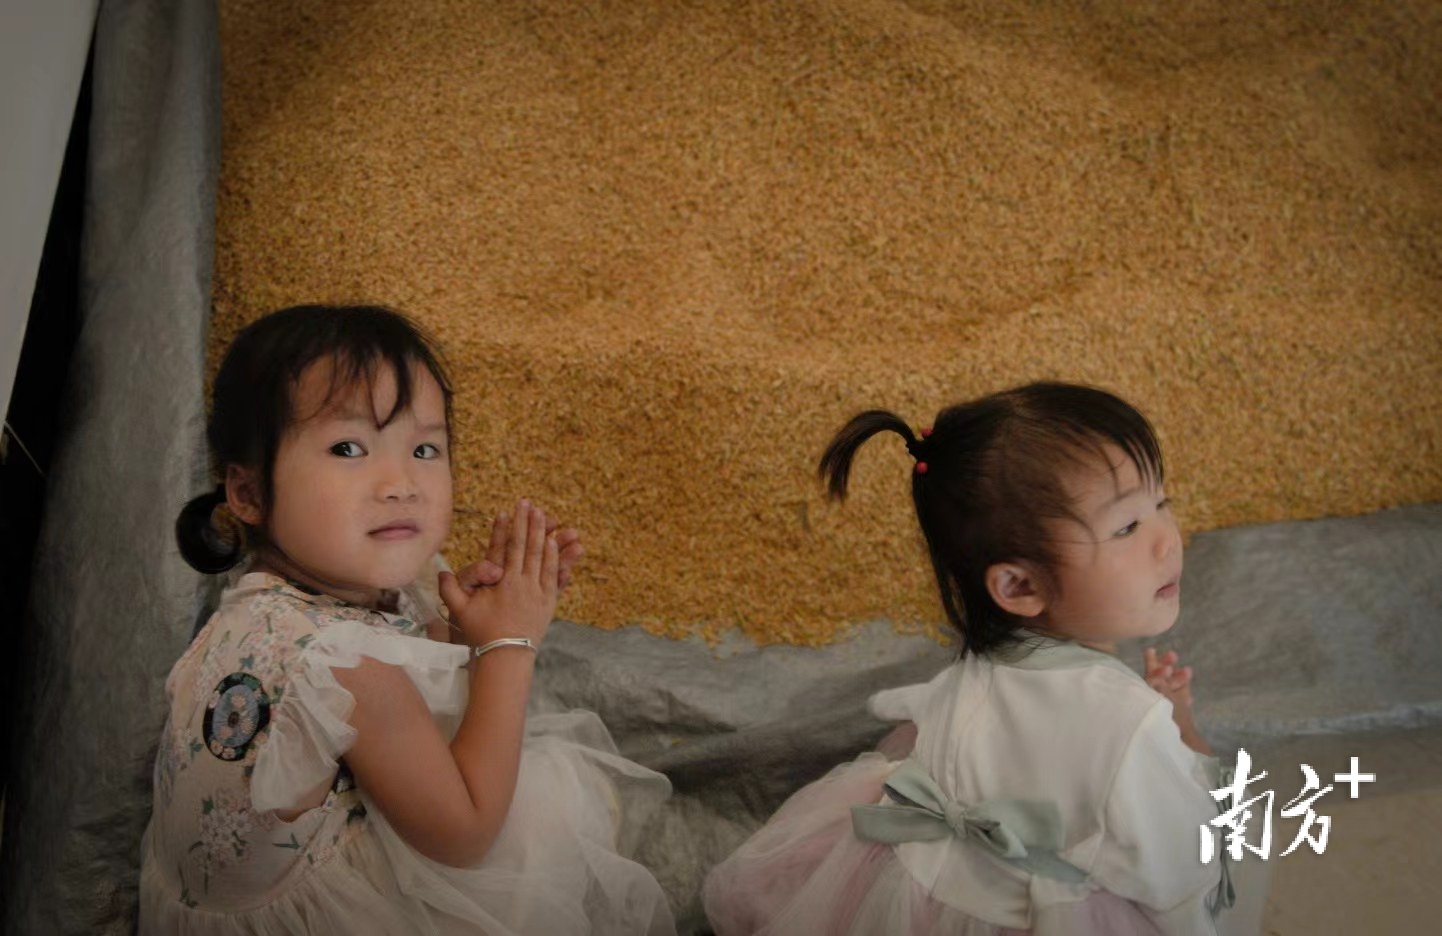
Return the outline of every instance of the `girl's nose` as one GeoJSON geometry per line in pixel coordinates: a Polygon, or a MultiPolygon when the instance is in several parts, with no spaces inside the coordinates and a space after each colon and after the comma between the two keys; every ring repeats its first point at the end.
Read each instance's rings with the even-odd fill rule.
{"type": "Polygon", "coordinates": [[[383,485],[380,494],[382,499],[389,502],[407,502],[416,499],[418,495],[415,486],[401,482],[396,482],[383,485]]]}
{"type": "Polygon", "coordinates": [[[1158,558],[1166,558],[1181,548],[1181,540],[1179,528],[1174,519],[1168,517],[1166,522],[1162,525],[1156,541],[1155,550],[1158,558]]]}
{"type": "Polygon", "coordinates": [[[418,495],[418,487],[405,469],[397,466],[389,469],[379,480],[377,486],[377,496],[382,500],[389,502],[403,502],[416,499],[418,495]]]}

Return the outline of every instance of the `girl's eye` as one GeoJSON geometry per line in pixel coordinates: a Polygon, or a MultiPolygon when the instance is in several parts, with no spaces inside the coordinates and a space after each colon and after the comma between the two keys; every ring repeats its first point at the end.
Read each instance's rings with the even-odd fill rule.
{"type": "Polygon", "coordinates": [[[1165,497],[1157,505],[1158,511],[1170,509],[1173,500],[1169,497],[1165,497]]]}
{"type": "Polygon", "coordinates": [[[336,443],[330,447],[329,451],[334,455],[345,458],[354,458],[359,457],[365,454],[359,443],[352,441],[345,441],[336,443]]]}
{"type": "Polygon", "coordinates": [[[1136,530],[1139,524],[1139,521],[1134,521],[1116,532],[1117,537],[1123,537],[1128,536],[1136,530]]]}
{"type": "Polygon", "coordinates": [[[441,457],[441,451],[436,445],[429,443],[424,443],[416,447],[414,453],[415,457],[426,460],[432,460],[441,457]]]}

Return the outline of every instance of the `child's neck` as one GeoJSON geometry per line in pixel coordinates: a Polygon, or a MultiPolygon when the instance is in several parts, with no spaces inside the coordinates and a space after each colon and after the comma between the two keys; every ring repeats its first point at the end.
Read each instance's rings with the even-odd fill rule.
{"type": "Polygon", "coordinates": [[[348,604],[389,612],[395,612],[398,598],[397,592],[378,589],[349,587],[329,582],[302,569],[277,550],[264,548],[256,556],[250,567],[250,571],[266,573],[319,593],[328,595],[348,604]]]}
{"type": "Polygon", "coordinates": [[[1077,638],[1048,627],[1040,627],[1035,629],[1037,633],[1047,637],[1080,645],[1113,656],[1117,656],[1117,648],[1114,640],[1086,639],[1077,638]]]}
{"type": "Polygon", "coordinates": [[[1085,640],[1077,640],[1076,642],[1081,645],[1113,656],[1117,655],[1117,649],[1115,641],[1109,640],[1105,641],[1085,640]]]}

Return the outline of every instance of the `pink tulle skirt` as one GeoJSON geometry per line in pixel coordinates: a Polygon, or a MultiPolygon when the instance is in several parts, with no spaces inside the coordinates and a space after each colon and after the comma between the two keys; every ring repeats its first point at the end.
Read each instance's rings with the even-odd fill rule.
{"type": "Polygon", "coordinates": [[[889,845],[861,841],[852,834],[850,806],[877,802],[895,760],[906,756],[915,740],[914,726],[904,725],[882,742],[878,750],[841,766],[792,795],[762,828],[708,875],[702,894],[705,910],[717,936],[995,936],[1028,936],[1045,932],[1103,936],[1154,936],[1158,932],[1134,904],[1102,890],[1088,898],[1048,909],[1034,930],[1009,928],[986,921],[933,898],[911,876],[889,845]]]}

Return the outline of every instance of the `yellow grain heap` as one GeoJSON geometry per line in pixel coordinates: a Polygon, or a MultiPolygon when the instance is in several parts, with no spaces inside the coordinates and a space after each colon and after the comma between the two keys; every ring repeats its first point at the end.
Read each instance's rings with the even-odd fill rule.
{"type": "Polygon", "coordinates": [[[863,448],[846,505],[825,504],[813,472],[829,435],[857,409],[886,405],[923,426],[942,404],[1039,377],[1096,382],[1137,402],[1161,430],[1179,517],[1188,529],[1359,512],[1442,498],[1442,10],[1433,0],[1379,3],[1194,1],[1183,4],[805,0],[743,3],[399,2],[276,3],[231,0],[221,5],[225,105],[213,357],[243,323],[272,308],[304,301],[379,301],[407,309],[442,339],[456,377],[457,520],[447,553],[468,560],[495,510],[529,494],[585,529],[590,554],[561,613],[604,628],[639,621],[661,634],[716,633],[735,624],[758,642],[830,643],[858,620],[930,627],[940,618],[905,491],[910,462],[894,436],[863,448]]]}

